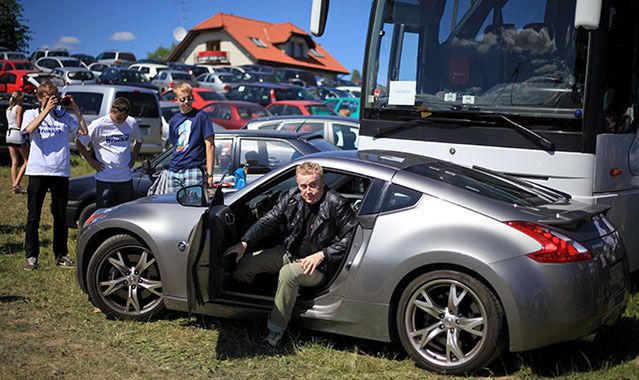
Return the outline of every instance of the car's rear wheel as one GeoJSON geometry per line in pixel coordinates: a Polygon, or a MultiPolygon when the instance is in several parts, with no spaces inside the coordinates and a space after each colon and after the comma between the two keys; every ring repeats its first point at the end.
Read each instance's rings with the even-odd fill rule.
{"type": "Polygon", "coordinates": [[[501,306],[492,291],[474,277],[460,272],[445,270],[440,270],[423,274],[409,284],[399,301],[396,318],[399,336],[403,346],[415,362],[421,367],[441,373],[452,374],[463,374],[473,372],[485,366],[498,357],[501,352],[505,338],[503,324],[504,314],[501,306]]]}
{"type": "Polygon", "coordinates": [[[96,251],[89,263],[87,273],[87,285],[89,294],[93,303],[103,311],[107,316],[118,319],[141,320],[146,320],[164,311],[163,288],[160,275],[158,263],[150,249],[146,247],[133,237],[125,234],[121,234],[112,237],[103,242],[96,251]]]}

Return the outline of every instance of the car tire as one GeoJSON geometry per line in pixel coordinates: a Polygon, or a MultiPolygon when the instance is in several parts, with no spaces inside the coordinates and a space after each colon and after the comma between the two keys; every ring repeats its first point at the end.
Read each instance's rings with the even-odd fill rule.
{"type": "Polygon", "coordinates": [[[400,340],[404,348],[417,365],[428,370],[444,374],[462,375],[476,371],[487,365],[499,356],[505,344],[504,314],[503,309],[492,291],[480,281],[467,274],[450,270],[439,270],[420,275],[409,284],[401,296],[397,309],[396,323],[400,340]]]}
{"type": "Polygon", "coordinates": [[[120,234],[111,237],[102,243],[91,258],[87,270],[87,286],[89,295],[93,304],[109,317],[117,319],[134,320],[148,320],[162,313],[165,309],[162,290],[163,290],[158,263],[150,249],[132,236],[124,234],[120,234]]]}
{"type": "Polygon", "coordinates": [[[97,207],[95,202],[94,204],[94,202],[85,206],[80,213],[79,217],[78,218],[78,228],[82,228],[82,227],[87,219],[95,212],[97,207]]]}

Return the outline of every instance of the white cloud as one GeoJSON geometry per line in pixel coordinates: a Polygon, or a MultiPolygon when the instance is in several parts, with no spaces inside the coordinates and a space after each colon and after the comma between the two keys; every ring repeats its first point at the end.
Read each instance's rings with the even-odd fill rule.
{"type": "Polygon", "coordinates": [[[124,31],[120,32],[117,32],[113,34],[110,38],[111,40],[118,41],[130,41],[135,39],[136,38],[133,33],[124,31]]]}
{"type": "Polygon", "coordinates": [[[81,42],[77,37],[69,36],[64,36],[59,39],[58,43],[63,44],[80,44],[81,42]]]}

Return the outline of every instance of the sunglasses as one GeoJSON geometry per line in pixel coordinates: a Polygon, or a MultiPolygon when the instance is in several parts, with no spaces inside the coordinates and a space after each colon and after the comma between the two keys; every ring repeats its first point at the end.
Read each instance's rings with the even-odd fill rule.
{"type": "Polygon", "coordinates": [[[122,113],[127,113],[129,112],[129,108],[122,106],[115,106],[111,108],[114,110],[116,110],[122,113]]]}
{"type": "Polygon", "coordinates": [[[182,97],[178,98],[178,101],[181,103],[183,103],[191,101],[194,99],[193,96],[189,96],[187,97],[182,97]]]}

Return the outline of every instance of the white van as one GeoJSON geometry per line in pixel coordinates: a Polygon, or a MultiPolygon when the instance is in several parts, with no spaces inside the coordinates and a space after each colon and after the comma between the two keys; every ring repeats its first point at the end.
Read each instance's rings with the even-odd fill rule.
{"type": "Polygon", "coordinates": [[[156,76],[159,71],[164,70],[169,68],[168,65],[152,63],[137,63],[129,66],[130,69],[138,71],[144,75],[149,81],[156,76]]]}
{"type": "MultiPolygon", "coordinates": [[[[61,96],[72,95],[78,105],[85,120],[89,124],[97,118],[108,114],[115,98],[122,97],[127,98],[131,104],[129,115],[137,119],[144,140],[140,153],[157,153],[163,151],[162,136],[162,126],[159,102],[154,90],[120,85],[70,85],[64,87],[60,90],[61,96]]],[[[74,141],[71,146],[75,148],[74,141]]]]}

